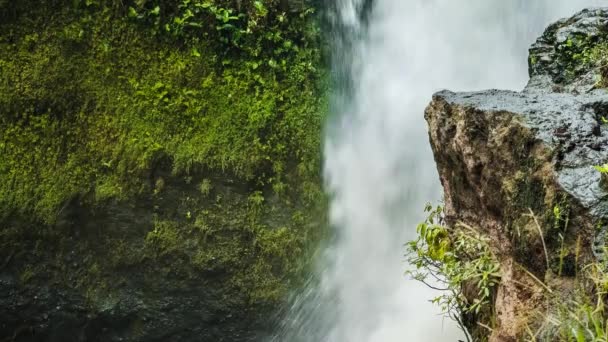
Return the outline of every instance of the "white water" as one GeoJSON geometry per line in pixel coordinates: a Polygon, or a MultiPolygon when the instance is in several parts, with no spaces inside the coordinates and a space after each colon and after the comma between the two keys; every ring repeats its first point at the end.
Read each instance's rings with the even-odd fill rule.
{"type": "Polygon", "coordinates": [[[361,0],[339,0],[341,7],[339,19],[354,32],[366,32],[355,43],[350,58],[343,59],[350,71],[355,87],[337,113],[337,120],[328,126],[325,150],[325,174],[328,193],[333,194],[330,217],[337,236],[319,266],[319,283],[311,286],[299,296],[275,341],[334,342],[456,341],[461,335],[452,322],[445,320],[428,300],[437,294],[404,276],[403,244],[414,237],[416,224],[422,219],[424,203],[441,199],[441,190],[428,141],[423,111],[433,92],[441,89],[468,90],[491,88],[522,89],[527,80],[527,48],[549,23],[558,18],[570,15],[586,6],[608,4],[608,0],[376,0],[366,29],[359,23],[357,13],[361,0]]]}

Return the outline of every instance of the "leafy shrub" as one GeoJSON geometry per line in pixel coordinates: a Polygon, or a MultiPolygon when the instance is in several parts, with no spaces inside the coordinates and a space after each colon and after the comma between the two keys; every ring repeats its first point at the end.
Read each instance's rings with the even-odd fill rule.
{"type": "Polygon", "coordinates": [[[408,272],[413,278],[426,284],[430,287],[442,291],[441,295],[432,300],[441,307],[443,312],[452,318],[466,331],[461,315],[471,314],[487,318],[490,311],[495,289],[501,278],[500,267],[496,257],[491,250],[488,243],[488,238],[473,228],[463,223],[459,223],[452,232],[443,223],[443,208],[439,206],[435,208],[428,204],[425,210],[428,214],[427,219],[417,227],[418,238],[408,243],[408,262],[415,267],[408,272]],[[465,286],[475,288],[473,295],[464,291],[465,286]]]}

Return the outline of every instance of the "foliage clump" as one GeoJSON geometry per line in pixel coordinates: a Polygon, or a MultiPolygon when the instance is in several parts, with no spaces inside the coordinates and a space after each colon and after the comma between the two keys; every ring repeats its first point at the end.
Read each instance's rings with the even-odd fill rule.
{"type": "Polygon", "coordinates": [[[408,262],[416,268],[408,272],[413,278],[426,284],[431,288],[441,291],[441,295],[431,300],[439,305],[444,313],[453,319],[466,331],[464,317],[473,315],[476,321],[490,324],[491,310],[495,289],[501,278],[500,266],[488,243],[488,238],[473,228],[463,223],[451,230],[443,224],[443,207],[427,205],[425,210],[428,214],[427,219],[417,227],[418,238],[408,243],[408,262]]]}
{"type": "MultiPolygon", "coordinates": [[[[443,219],[443,210],[441,206],[434,208],[428,204],[425,211],[429,213],[427,220],[417,226],[418,238],[408,243],[408,261],[416,268],[408,273],[431,288],[442,293],[432,301],[440,306],[445,313],[459,324],[468,340],[486,340],[488,333],[472,336],[468,333],[473,326],[480,326],[491,331],[496,323],[493,310],[495,291],[501,280],[501,271],[499,262],[491,250],[488,238],[466,224],[460,223],[452,228],[445,225],[443,219]]],[[[600,260],[592,262],[585,267],[578,265],[578,250],[574,276],[562,276],[563,258],[566,252],[563,242],[564,238],[560,233],[558,238],[562,243],[559,256],[560,262],[555,274],[549,269],[544,281],[522,267],[523,272],[538,286],[540,302],[526,317],[524,322],[510,322],[525,325],[525,334],[519,337],[523,341],[573,341],[577,342],[592,341],[608,341],[608,315],[606,311],[606,300],[608,293],[608,266],[605,261],[600,260]]],[[[553,223],[556,227],[567,226],[570,219],[568,207],[562,204],[553,207],[553,223]]],[[[542,230],[532,212],[531,216],[537,223],[538,229],[542,230]]],[[[549,264],[549,256],[545,247],[545,257],[549,264]]]]}
{"type": "Polygon", "coordinates": [[[581,34],[572,36],[559,46],[560,53],[558,57],[562,63],[566,82],[574,79],[582,74],[592,71],[600,76],[597,81],[597,86],[603,88],[608,86],[607,80],[608,76],[608,45],[605,41],[601,40],[597,37],[593,37],[581,34]]]}

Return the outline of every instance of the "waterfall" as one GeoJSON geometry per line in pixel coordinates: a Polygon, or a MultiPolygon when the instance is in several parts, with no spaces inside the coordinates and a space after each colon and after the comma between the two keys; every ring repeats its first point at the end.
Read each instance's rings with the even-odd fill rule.
{"type": "Polygon", "coordinates": [[[337,99],[335,113],[327,127],[324,153],[326,189],[331,196],[330,216],[335,238],[328,246],[310,285],[299,294],[273,342],[348,342],[455,341],[461,336],[454,323],[442,317],[438,309],[428,301],[437,294],[405,276],[404,243],[414,238],[416,224],[422,220],[425,202],[441,200],[441,189],[429,145],[423,111],[433,92],[445,88],[456,90],[472,90],[488,88],[522,89],[527,80],[527,48],[550,22],[586,7],[607,4],[606,0],[372,0],[365,22],[361,22],[365,0],[336,0],[338,12],[335,19],[350,38],[349,44],[336,44],[335,70],[347,70],[350,85],[346,94],[337,99]]]}

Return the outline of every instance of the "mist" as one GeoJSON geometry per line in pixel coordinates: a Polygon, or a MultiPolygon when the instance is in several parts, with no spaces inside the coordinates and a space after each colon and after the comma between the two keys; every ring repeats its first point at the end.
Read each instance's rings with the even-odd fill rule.
{"type": "Polygon", "coordinates": [[[587,7],[601,5],[607,1],[536,0],[376,0],[364,24],[360,20],[361,0],[342,1],[338,17],[353,37],[348,51],[336,51],[336,68],[348,71],[352,86],[345,99],[341,99],[327,127],[324,152],[324,173],[327,192],[331,195],[330,218],[336,237],[327,248],[317,267],[317,279],[298,296],[276,341],[342,342],[455,341],[463,335],[429,300],[439,295],[403,274],[406,269],[404,243],[415,238],[416,225],[424,218],[423,208],[426,202],[440,202],[442,193],[429,144],[423,113],[434,92],[445,88],[459,91],[492,88],[521,90],[527,82],[527,49],[549,23],[587,7]]]}

